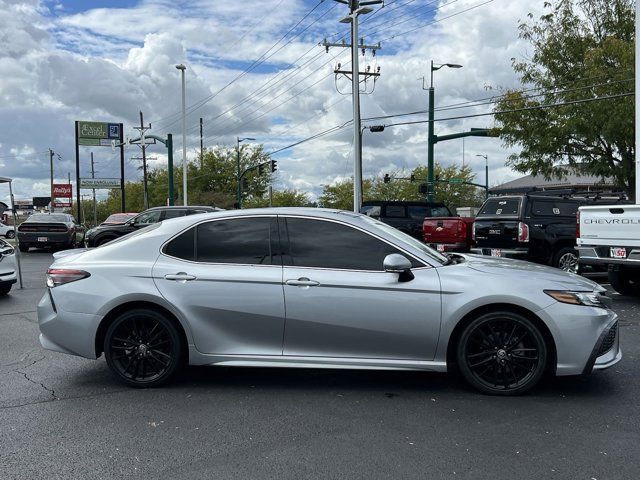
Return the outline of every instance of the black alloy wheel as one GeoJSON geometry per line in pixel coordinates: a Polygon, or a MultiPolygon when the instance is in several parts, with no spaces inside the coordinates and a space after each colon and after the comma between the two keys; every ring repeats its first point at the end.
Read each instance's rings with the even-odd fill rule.
{"type": "Polygon", "coordinates": [[[167,382],[175,373],[181,362],[181,344],[179,335],[173,323],[162,313],[149,309],[136,309],[120,315],[110,326],[105,336],[104,349],[107,364],[120,380],[131,386],[138,387],[154,387],[167,382]]]}
{"type": "Polygon", "coordinates": [[[545,371],[547,359],[547,350],[545,342],[539,330],[528,318],[513,312],[505,311],[485,314],[472,321],[464,330],[459,340],[457,352],[457,361],[462,374],[472,386],[484,393],[498,395],[518,395],[524,393],[536,385],[545,371]]]}

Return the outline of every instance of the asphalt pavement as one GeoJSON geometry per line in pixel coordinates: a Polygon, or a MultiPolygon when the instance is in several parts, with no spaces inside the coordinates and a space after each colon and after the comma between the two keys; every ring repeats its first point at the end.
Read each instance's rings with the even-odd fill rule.
{"type": "Polygon", "coordinates": [[[527,396],[512,398],[487,397],[467,388],[456,376],[432,373],[187,367],[178,381],[164,388],[141,390],[124,387],[112,377],[103,358],[93,361],[43,350],[39,345],[35,306],[44,292],[44,272],[52,260],[51,253],[34,251],[22,256],[25,287],[0,300],[0,479],[114,479],[123,477],[165,479],[296,479],[305,478],[366,479],[379,478],[426,479],[640,479],[640,368],[637,361],[640,351],[640,300],[613,295],[613,308],[619,315],[624,361],[610,369],[585,377],[549,379],[527,396]]]}

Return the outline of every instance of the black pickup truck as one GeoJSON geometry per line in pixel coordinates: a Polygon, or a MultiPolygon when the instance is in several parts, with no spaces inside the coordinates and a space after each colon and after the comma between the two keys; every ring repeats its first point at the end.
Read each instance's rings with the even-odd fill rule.
{"type": "Polygon", "coordinates": [[[450,217],[452,214],[446,205],[442,203],[432,203],[416,201],[380,201],[372,200],[363,202],[360,212],[390,225],[420,240],[423,236],[422,232],[424,219],[430,217],[450,217]]]}
{"type": "Polygon", "coordinates": [[[476,247],[471,252],[494,256],[517,258],[551,265],[566,271],[576,273],[578,269],[578,257],[576,249],[576,218],[579,205],[588,204],[586,199],[526,194],[524,195],[500,196],[487,199],[481,208],[474,223],[473,232],[476,247]]]}

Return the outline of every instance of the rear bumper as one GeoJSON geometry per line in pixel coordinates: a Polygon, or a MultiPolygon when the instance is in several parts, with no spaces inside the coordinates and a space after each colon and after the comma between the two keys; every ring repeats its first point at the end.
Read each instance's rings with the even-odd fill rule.
{"type": "Polygon", "coordinates": [[[17,236],[19,243],[33,245],[63,245],[72,243],[74,237],[73,234],[66,232],[65,233],[59,232],[44,232],[40,233],[36,232],[22,232],[18,231],[17,236]],[[41,238],[46,238],[46,241],[40,241],[41,238]]]}
{"type": "Polygon", "coordinates": [[[427,242],[428,245],[435,249],[439,251],[452,252],[461,252],[465,253],[470,251],[470,247],[467,243],[463,242],[451,243],[447,243],[427,242]]]}
{"type": "Polygon", "coordinates": [[[629,252],[626,258],[612,258],[609,256],[610,246],[575,246],[579,256],[579,263],[587,265],[619,265],[632,266],[640,268],[640,249],[636,247],[626,247],[629,252]]]}
{"type": "Polygon", "coordinates": [[[491,256],[491,250],[500,250],[502,257],[509,258],[523,258],[527,257],[529,253],[529,249],[506,249],[496,248],[479,247],[475,248],[471,248],[471,253],[488,256],[491,256]]]}

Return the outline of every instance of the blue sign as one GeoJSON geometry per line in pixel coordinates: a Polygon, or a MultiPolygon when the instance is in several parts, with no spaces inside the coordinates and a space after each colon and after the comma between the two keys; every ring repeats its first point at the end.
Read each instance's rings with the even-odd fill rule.
{"type": "Polygon", "coordinates": [[[108,123],[108,138],[111,139],[119,139],[120,137],[120,128],[119,124],[108,123]]]}

